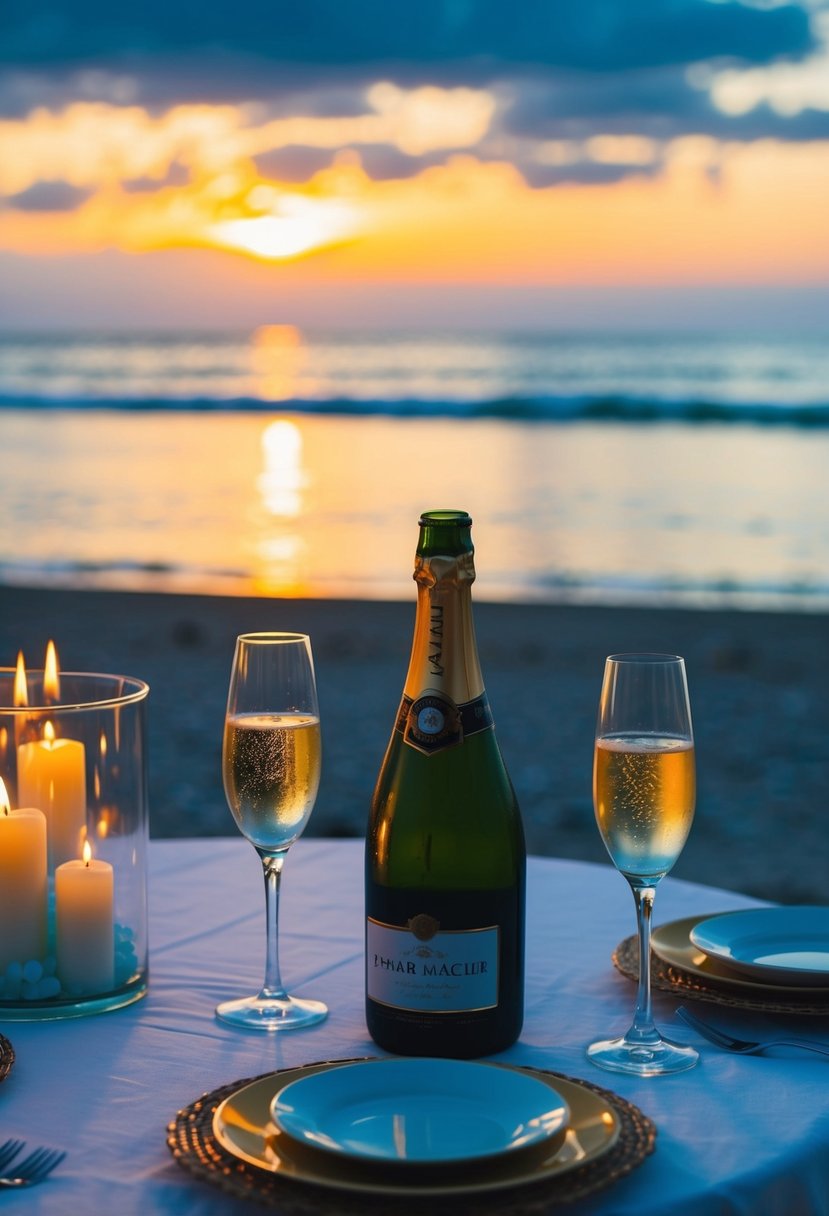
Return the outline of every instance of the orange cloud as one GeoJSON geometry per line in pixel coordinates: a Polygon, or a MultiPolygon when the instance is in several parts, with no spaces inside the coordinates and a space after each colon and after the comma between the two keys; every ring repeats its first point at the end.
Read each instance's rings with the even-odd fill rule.
{"type": "Polygon", "coordinates": [[[664,175],[634,177],[606,186],[567,185],[531,191],[511,165],[481,164],[470,157],[456,158],[446,167],[433,168],[408,181],[370,184],[361,200],[365,237],[336,255],[336,268],[343,277],[369,276],[382,280],[556,284],[752,282],[816,282],[829,275],[829,236],[825,222],[825,200],[829,195],[829,150],[825,144],[803,145],[760,143],[718,147],[710,140],[688,139],[671,145],[664,175]],[[711,165],[719,166],[718,177],[712,180],[711,165]]]}
{"type": "Polygon", "coordinates": [[[24,121],[0,123],[0,189],[13,196],[42,181],[63,181],[94,192],[73,212],[6,210],[0,236],[0,248],[37,257],[112,248],[135,253],[175,247],[209,246],[278,262],[316,252],[326,275],[352,280],[540,284],[759,282],[816,282],[829,275],[825,201],[829,194],[829,145],[772,142],[720,144],[709,138],[681,138],[661,149],[663,172],[635,174],[653,162],[657,152],[651,140],[597,136],[584,145],[539,145],[539,156],[627,164],[634,173],[611,185],[570,184],[532,190],[510,162],[481,162],[473,149],[490,123],[495,102],[485,91],[421,89],[406,91],[381,83],[368,92],[369,113],[355,118],[295,118],[257,123],[242,106],[186,106],[154,118],[141,108],[80,104],[57,114],[39,110],[24,121]],[[461,145],[469,150],[405,179],[374,181],[362,170],[358,151],[342,151],[303,187],[267,179],[255,168],[256,155],[297,140],[320,147],[338,148],[346,140],[387,141],[409,155],[461,145]],[[178,186],[166,181],[172,164],[186,167],[188,181],[178,186]],[[140,178],[145,189],[129,189],[140,178]]]}
{"type": "Polygon", "coordinates": [[[40,108],[23,119],[0,121],[0,193],[13,195],[40,181],[63,180],[79,187],[97,186],[143,178],[163,180],[173,164],[184,165],[194,176],[214,175],[266,152],[296,144],[332,150],[363,144],[388,144],[413,157],[439,149],[474,147],[486,133],[495,109],[495,99],[484,90],[423,88],[404,90],[389,83],[379,83],[366,92],[367,112],[342,118],[297,116],[256,122],[255,107],[222,105],[181,105],[155,117],[139,106],[118,106],[102,103],[74,103],[59,113],[40,108]]]}

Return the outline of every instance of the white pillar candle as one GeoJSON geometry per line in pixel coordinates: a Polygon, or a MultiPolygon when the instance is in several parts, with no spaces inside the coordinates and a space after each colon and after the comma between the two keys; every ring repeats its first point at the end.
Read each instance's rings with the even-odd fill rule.
{"type": "Polygon", "coordinates": [[[92,858],[88,842],[84,845],[84,859],[64,862],[55,871],[57,975],[68,995],[86,995],[108,992],[114,985],[113,867],[106,862],[92,858]]]}
{"type": "Polygon", "coordinates": [[[55,739],[51,724],[47,722],[42,740],[20,744],[18,748],[18,801],[42,808],[47,818],[48,863],[50,872],[65,861],[78,858],[86,835],[86,785],[84,745],[79,740],[55,739]]]}
{"type": "Polygon", "coordinates": [[[46,818],[39,809],[32,807],[10,810],[4,785],[0,780],[0,975],[11,962],[24,963],[33,959],[42,960],[46,952],[47,898],[47,855],[46,818]]]}

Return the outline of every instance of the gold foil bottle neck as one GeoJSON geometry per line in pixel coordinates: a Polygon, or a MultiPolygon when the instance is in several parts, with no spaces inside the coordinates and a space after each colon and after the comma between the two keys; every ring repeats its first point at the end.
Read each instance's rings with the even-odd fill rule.
{"type": "Polygon", "coordinates": [[[484,691],[478,660],[473,627],[470,590],[475,577],[473,554],[469,552],[460,554],[416,555],[414,577],[418,585],[418,605],[412,653],[404,693],[415,701],[427,691],[435,692],[459,705],[472,700],[484,691]]]}
{"type": "Polygon", "coordinates": [[[415,559],[414,578],[419,586],[429,588],[450,589],[470,586],[475,579],[474,557],[472,553],[448,556],[438,555],[425,556],[417,554],[415,559]]]}

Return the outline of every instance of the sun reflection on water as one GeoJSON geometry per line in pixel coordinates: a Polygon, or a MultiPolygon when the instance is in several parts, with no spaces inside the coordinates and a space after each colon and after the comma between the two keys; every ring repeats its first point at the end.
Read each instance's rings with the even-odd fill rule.
{"type": "Polygon", "coordinates": [[[293,422],[281,419],[268,424],[262,436],[262,447],[264,455],[264,470],[256,480],[266,512],[273,517],[297,517],[301,508],[301,491],[306,482],[302,466],[302,437],[299,427],[293,422]]]}
{"type": "MultiPolygon", "coordinates": [[[[270,401],[286,401],[299,396],[298,385],[306,363],[307,353],[300,330],[295,326],[287,324],[271,324],[261,326],[253,333],[251,341],[251,356],[254,379],[253,394],[259,398],[270,401]]],[[[306,391],[314,390],[312,381],[304,386],[306,391]]]]}
{"type": "Polygon", "coordinates": [[[262,528],[256,543],[257,570],[255,581],[258,593],[271,594],[299,594],[303,589],[303,558],[305,554],[305,543],[298,528],[303,506],[303,491],[308,482],[303,466],[303,451],[302,434],[298,425],[286,419],[276,419],[266,426],[260,439],[264,465],[256,481],[261,512],[262,528]]]}

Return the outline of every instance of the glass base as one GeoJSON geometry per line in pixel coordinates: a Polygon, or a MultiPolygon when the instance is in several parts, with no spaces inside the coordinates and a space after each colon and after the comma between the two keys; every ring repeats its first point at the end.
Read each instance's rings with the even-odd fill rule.
{"type": "Polygon", "coordinates": [[[148,982],[146,972],[133,982],[105,995],[71,998],[60,998],[38,1001],[0,1002],[0,1022],[13,1021],[17,1022],[66,1019],[98,1014],[123,1008],[143,998],[147,992],[148,982]]]}
{"type": "Polygon", "coordinates": [[[215,1012],[218,1019],[235,1027],[268,1032],[284,1031],[308,1027],[324,1020],[328,1014],[328,1007],[319,1001],[289,997],[282,1000],[256,996],[225,1002],[216,1007],[215,1012]]]}
{"type": "Polygon", "coordinates": [[[651,1043],[634,1042],[624,1037],[594,1043],[587,1048],[587,1055],[595,1065],[610,1071],[641,1076],[663,1075],[681,1072],[691,1068],[698,1062],[698,1053],[693,1047],[680,1045],[660,1037],[651,1043]]]}

